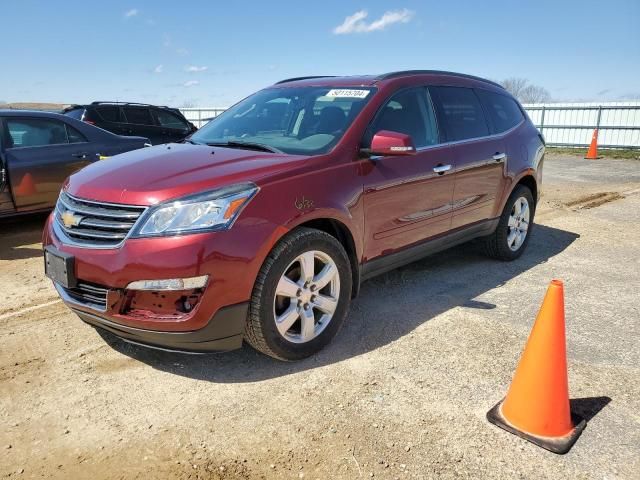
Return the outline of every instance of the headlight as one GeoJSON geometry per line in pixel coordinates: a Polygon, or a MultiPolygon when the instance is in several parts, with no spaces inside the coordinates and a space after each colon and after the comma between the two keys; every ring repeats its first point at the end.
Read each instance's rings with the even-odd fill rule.
{"type": "Polygon", "coordinates": [[[160,204],[150,209],[141,220],[133,235],[135,237],[164,236],[225,229],[230,227],[242,209],[257,192],[259,187],[251,183],[247,183],[232,186],[160,204]]]}

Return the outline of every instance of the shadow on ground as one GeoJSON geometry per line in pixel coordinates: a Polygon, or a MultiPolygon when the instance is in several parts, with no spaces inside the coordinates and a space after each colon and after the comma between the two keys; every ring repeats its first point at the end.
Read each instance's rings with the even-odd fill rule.
{"type": "Polygon", "coordinates": [[[456,306],[471,308],[492,309],[494,305],[474,300],[478,296],[501,285],[520,274],[560,253],[579,237],[574,233],[539,225],[532,236],[526,253],[518,260],[508,263],[493,261],[483,256],[474,244],[466,244],[401,268],[364,283],[359,297],[352,302],[351,310],[343,328],[330,346],[315,356],[297,363],[282,363],[259,354],[246,345],[241,350],[217,355],[189,355],[152,350],[126,343],[105,332],[100,332],[111,346],[122,353],[161,370],[184,376],[215,382],[251,382],[294,373],[336,362],[368,352],[395,341],[436,316],[456,306]]]}
{"type": "Polygon", "coordinates": [[[604,407],[610,403],[612,399],[606,396],[601,396],[597,397],[589,397],[573,399],[570,400],[570,406],[571,412],[579,416],[587,422],[588,422],[600,412],[604,407]]]}
{"type": "Polygon", "coordinates": [[[395,341],[443,312],[458,306],[469,308],[492,309],[495,305],[474,299],[480,295],[503,284],[511,279],[559,254],[580,236],[574,233],[537,224],[525,254],[516,261],[506,263],[487,259],[474,244],[466,244],[427,258],[363,283],[359,297],[352,302],[351,309],[344,326],[332,343],[324,350],[311,358],[295,363],[283,363],[260,354],[246,345],[241,350],[215,355],[190,355],[153,350],[127,343],[104,331],[98,331],[113,349],[158,369],[186,377],[221,383],[253,382],[294,373],[338,362],[376,349],[395,341]]]}
{"type": "Polygon", "coordinates": [[[7,219],[0,220],[0,260],[11,260],[32,258],[42,256],[42,249],[29,246],[41,241],[42,233],[48,214],[32,214],[34,215],[23,216],[7,219]]]}

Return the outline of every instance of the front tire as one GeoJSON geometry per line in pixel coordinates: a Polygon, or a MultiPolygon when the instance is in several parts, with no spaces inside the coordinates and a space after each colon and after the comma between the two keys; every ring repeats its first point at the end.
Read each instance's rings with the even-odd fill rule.
{"type": "Polygon", "coordinates": [[[535,204],[531,190],[523,185],[518,185],[513,191],[506,203],[497,227],[494,233],[484,238],[484,248],[487,255],[493,258],[505,261],[511,261],[520,257],[528,244],[532,229],[535,211],[535,204]]]}
{"type": "Polygon", "coordinates": [[[278,243],[269,254],[259,273],[253,290],[245,334],[245,340],[255,349],[265,354],[281,360],[298,360],[315,354],[329,344],[344,322],[349,306],[351,296],[352,280],[349,259],[342,245],[332,236],[324,232],[307,228],[300,228],[293,231],[278,243]]]}

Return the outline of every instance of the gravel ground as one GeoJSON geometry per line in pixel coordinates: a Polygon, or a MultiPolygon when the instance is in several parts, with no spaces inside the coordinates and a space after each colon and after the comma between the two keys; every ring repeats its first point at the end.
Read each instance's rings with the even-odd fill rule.
{"type": "Polygon", "coordinates": [[[0,476],[15,478],[318,478],[551,478],[637,479],[640,466],[640,302],[637,290],[640,283],[640,163],[632,160],[584,160],[569,156],[546,158],[544,192],[528,251],[514,263],[498,263],[482,257],[472,245],[464,245],[366,282],[343,329],[330,347],[311,359],[288,365],[257,354],[248,347],[222,355],[190,356],[153,351],[129,345],[85,325],[58,302],[50,284],[43,278],[39,239],[43,216],[0,224],[0,476]],[[549,281],[555,277],[565,280],[570,390],[573,408],[589,419],[586,430],[568,455],[556,456],[487,423],[484,415],[505,393],[549,281]],[[22,310],[50,302],[46,307],[22,310]]]}

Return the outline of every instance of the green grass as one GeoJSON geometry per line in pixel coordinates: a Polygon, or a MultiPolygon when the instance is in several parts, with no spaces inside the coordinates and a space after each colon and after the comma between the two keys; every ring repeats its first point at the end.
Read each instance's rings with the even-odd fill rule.
{"type": "MultiPolygon", "coordinates": [[[[624,159],[631,159],[640,160],[640,150],[622,149],[606,149],[598,148],[598,156],[603,158],[624,159]]],[[[553,155],[570,155],[584,157],[587,152],[587,148],[577,148],[555,147],[547,147],[546,152],[553,155]]]]}

